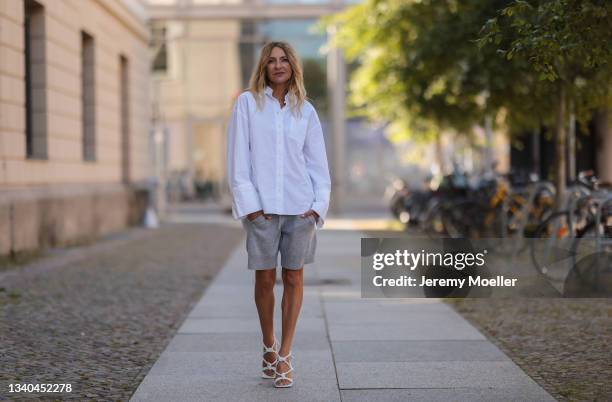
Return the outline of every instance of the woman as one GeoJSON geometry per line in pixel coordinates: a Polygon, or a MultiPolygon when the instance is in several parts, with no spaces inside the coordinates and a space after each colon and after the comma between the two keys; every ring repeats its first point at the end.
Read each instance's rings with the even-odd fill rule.
{"type": "Polygon", "coordinates": [[[263,47],[258,63],[250,79],[250,88],[239,95],[234,105],[228,128],[227,165],[229,186],[232,196],[232,211],[234,219],[241,219],[247,234],[246,245],[248,257],[248,269],[255,270],[255,286],[254,295],[263,337],[263,349],[262,378],[274,378],[275,387],[289,387],[293,385],[291,346],[303,296],[303,266],[313,262],[316,245],[316,230],[323,226],[329,204],[331,184],[322,129],[316,110],[306,99],[301,64],[292,46],[285,42],[270,42],[263,47]],[[279,251],[281,255],[283,290],[282,305],[282,336],[279,350],[273,327],[274,299],[273,289],[276,279],[277,259],[279,251]]]}

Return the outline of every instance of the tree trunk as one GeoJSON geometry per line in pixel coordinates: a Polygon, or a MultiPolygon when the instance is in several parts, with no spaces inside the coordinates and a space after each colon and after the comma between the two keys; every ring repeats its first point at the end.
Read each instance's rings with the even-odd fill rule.
{"type": "Polygon", "coordinates": [[[565,131],[566,122],[565,118],[566,112],[566,97],[565,84],[561,79],[559,82],[559,87],[555,133],[555,185],[557,190],[556,193],[556,209],[559,210],[563,208],[566,185],[566,129],[565,131]]]}
{"type": "Polygon", "coordinates": [[[574,109],[574,103],[570,98],[569,103],[569,130],[567,134],[567,150],[568,162],[567,160],[568,168],[568,179],[571,183],[576,181],[576,119],[574,109]]]}
{"type": "Polygon", "coordinates": [[[541,138],[542,126],[540,123],[537,128],[532,135],[532,172],[530,173],[535,173],[537,175],[537,179],[540,180],[542,179],[541,158],[541,138]]]}
{"type": "Polygon", "coordinates": [[[606,108],[601,108],[595,115],[595,126],[597,142],[597,174],[601,182],[612,184],[612,131],[610,127],[609,120],[612,115],[612,109],[606,108]]]}
{"type": "Polygon", "coordinates": [[[447,173],[445,164],[444,157],[442,141],[442,134],[438,131],[435,135],[435,157],[436,157],[440,172],[443,175],[447,173]]]}
{"type": "Polygon", "coordinates": [[[493,124],[493,116],[489,113],[485,118],[485,145],[484,166],[484,171],[488,172],[489,170],[493,170],[493,166],[495,161],[494,155],[493,124]]]}

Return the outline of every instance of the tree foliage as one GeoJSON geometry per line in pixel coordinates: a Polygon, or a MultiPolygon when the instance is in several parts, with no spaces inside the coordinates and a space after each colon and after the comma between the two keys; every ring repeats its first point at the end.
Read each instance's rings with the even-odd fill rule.
{"type": "MultiPolygon", "coordinates": [[[[507,61],[522,60],[528,64],[526,71],[536,74],[541,83],[536,87],[552,94],[550,101],[537,99],[545,107],[549,107],[551,111],[544,116],[554,117],[555,167],[556,202],[558,209],[563,206],[566,181],[566,151],[568,110],[585,123],[596,107],[609,107],[610,79],[612,48],[610,18],[612,3],[605,0],[515,0],[495,17],[488,20],[484,26],[479,41],[480,48],[495,48],[507,61]],[[508,43],[508,47],[499,45],[504,41],[508,43]]],[[[512,112],[515,105],[509,105],[512,112]]]]}
{"type": "Polygon", "coordinates": [[[319,27],[337,26],[337,30],[329,45],[342,47],[349,61],[357,61],[359,65],[350,82],[350,103],[356,112],[374,119],[386,119],[414,134],[422,134],[446,128],[467,131],[473,124],[482,122],[484,116],[505,108],[510,125],[523,129],[538,127],[542,124],[554,124],[558,86],[554,80],[561,79],[568,83],[566,90],[569,98],[573,100],[579,118],[586,119],[593,108],[608,103],[609,91],[610,41],[610,2],[603,0],[461,0],[367,0],[336,15],[323,18],[319,27]]]}
{"type": "Polygon", "coordinates": [[[358,60],[360,64],[351,81],[351,104],[373,119],[386,119],[396,123],[412,134],[429,133],[448,128],[467,133],[475,123],[481,123],[485,115],[494,113],[511,99],[523,107],[533,110],[536,105],[530,105],[532,99],[530,95],[533,78],[526,74],[522,60],[508,62],[496,56],[496,49],[486,48],[479,50],[476,44],[480,30],[487,20],[495,17],[499,9],[509,4],[507,0],[477,0],[455,1],[430,0],[416,1],[388,0],[369,0],[335,16],[327,17],[321,22],[325,26],[337,24],[338,29],[330,44],[342,47],[349,60],[358,60]]]}
{"type": "MultiPolygon", "coordinates": [[[[501,10],[496,17],[490,19],[484,24],[478,43],[480,48],[495,48],[499,54],[509,61],[518,59],[526,63],[526,72],[535,74],[539,81],[534,87],[545,98],[535,97],[545,107],[543,116],[553,116],[558,105],[556,101],[546,100],[547,95],[557,99],[562,86],[567,98],[574,104],[574,111],[583,122],[590,118],[594,108],[610,106],[610,75],[612,64],[612,3],[605,0],[517,0],[501,10]]],[[[517,108],[515,104],[509,103],[510,108],[517,108]]]]}

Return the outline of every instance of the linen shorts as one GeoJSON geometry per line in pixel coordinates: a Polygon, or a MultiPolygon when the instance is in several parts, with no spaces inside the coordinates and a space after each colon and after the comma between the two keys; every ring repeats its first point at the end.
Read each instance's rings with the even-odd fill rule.
{"type": "Polygon", "coordinates": [[[251,222],[247,217],[242,219],[242,224],[246,231],[246,246],[248,257],[248,270],[276,269],[279,250],[281,255],[281,266],[288,269],[300,269],[306,264],[314,263],[316,244],[316,221],[314,216],[310,215],[304,218],[299,215],[289,215],[265,214],[272,218],[268,220],[261,214],[251,222]]]}

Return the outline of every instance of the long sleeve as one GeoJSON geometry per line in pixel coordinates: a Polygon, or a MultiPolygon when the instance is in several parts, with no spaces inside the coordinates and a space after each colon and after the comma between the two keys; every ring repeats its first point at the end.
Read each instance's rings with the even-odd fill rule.
{"type": "Polygon", "coordinates": [[[248,117],[245,97],[241,95],[235,102],[227,131],[227,174],[229,187],[232,197],[232,211],[234,219],[240,219],[250,213],[262,209],[261,203],[258,192],[251,179],[251,166],[248,117]]]}
{"type": "Polygon", "coordinates": [[[329,171],[323,132],[319,118],[314,108],[309,118],[307,131],[303,150],[308,173],[312,181],[315,199],[311,207],[319,216],[317,224],[317,228],[321,228],[324,224],[329,206],[331,187],[331,180],[329,171]]]}

